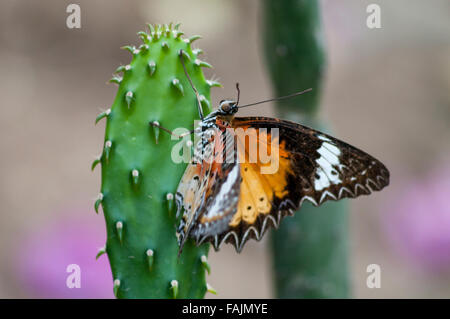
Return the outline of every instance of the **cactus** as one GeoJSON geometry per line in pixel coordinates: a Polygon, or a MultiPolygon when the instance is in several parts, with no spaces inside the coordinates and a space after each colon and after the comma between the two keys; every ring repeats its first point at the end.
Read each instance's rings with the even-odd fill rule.
{"type": "MultiPolygon", "coordinates": [[[[349,296],[347,207],[346,202],[328,202],[317,208],[306,202],[293,217],[284,221],[278,230],[272,233],[271,240],[276,296],[282,298],[344,298],[349,296]]],[[[311,87],[313,91],[300,97],[278,101],[276,109],[280,117],[301,123],[313,127],[318,127],[317,115],[325,65],[325,53],[322,43],[320,13],[318,1],[279,0],[264,0],[263,8],[265,19],[264,45],[270,72],[277,96],[281,96],[311,87]]]]}
{"type": "Polygon", "coordinates": [[[107,228],[107,245],[99,252],[97,259],[105,250],[112,268],[114,293],[118,298],[202,298],[209,288],[205,280],[205,273],[210,271],[207,258],[209,243],[197,247],[189,240],[179,258],[175,228],[176,222],[173,195],[187,164],[175,164],[171,159],[172,146],[179,141],[174,141],[170,135],[149,124],[156,122],[169,129],[182,128],[192,129],[194,120],[198,118],[195,95],[183,70],[179,55],[182,54],[188,72],[194,84],[202,96],[202,104],[205,114],[210,113],[209,104],[211,83],[206,80],[202,72],[202,67],[209,67],[198,56],[202,50],[192,50],[191,43],[199,37],[183,38],[178,25],[149,26],[150,31],[137,33],[144,43],[138,47],[130,46],[122,47],[132,53],[132,60],[129,65],[119,67],[111,82],[118,83],[118,91],[112,107],[98,116],[96,122],[106,118],[105,140],[102,155],[93,162],[92,169],[100,162],[102,175],[101,192],[95,204],[96,211],[102,206],[107,228]]]}

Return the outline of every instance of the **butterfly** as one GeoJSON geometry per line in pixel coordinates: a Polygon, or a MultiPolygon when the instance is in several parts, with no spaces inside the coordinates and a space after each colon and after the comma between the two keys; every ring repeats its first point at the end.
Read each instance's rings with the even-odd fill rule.
{"type": "MultiPolygon", "coordinates": [[[[186,74],[196,94],[199,113],[202,120],[194,131],[199,140],[194,144],[194,155],[187,167],[176,191],[177,216],[183,212],[176,232],[180,254],[186,239],[193,238],[198,245],[209,241],[217,251],[223,243],[231,243],[240,253],[248,239],[260,240],[270,227],[277,228],[284,217],[295,214],[305,200],[317,206],[328,200],[338,200],[344,198],[353,198],[383,189],[389,184],[389,171],[381,162],[363,151],[331,136],[313,129],[290,121],[266,117],[236,117],[239,108],[266,102],[265,101],[239,106],[239,86],[237,101],[222,100],[218,108],[204,118],[198,93],[184,68],[186,74]]],[[[306,90],[281,98],[287,98],[310,91],[306,90]]]]}

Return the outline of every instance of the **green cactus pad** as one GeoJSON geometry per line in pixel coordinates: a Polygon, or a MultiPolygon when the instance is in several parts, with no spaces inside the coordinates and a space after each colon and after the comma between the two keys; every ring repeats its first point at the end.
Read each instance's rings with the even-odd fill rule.
{"type": "Polygon", "coordinates": [[[149,26],[150,32],[138,32],[139,37],[145,42],[137,48],[133,46],[123,47],[132,53],[132,60],[129,65],[117,68],[121,75],[117,77],[119,86],[115,100],[108,114],[101,114],[97,119],[106,118],[105,142],[101,159],[102,170],[101,199],[97,201],[96,208],[103,207],[107,230],[106,250],[112,269],[115,295],[120,298],[202,298],[206,292],[204,257],[208,254],[209,244],[197,247],[189,240],[179,258],[175,227],[177,223],[173,207],[173,194],[187,165],[174,163],[171,159],[172,146],[179,142],[165,132],[156,129],[148,123],[156,121],[168,129],[184,128],[191,129],[198,118],[195,96],[184,73],[179,54],[182,49],[187,70],[195,86],[203,97],[204,114],[209,113],[210,85],[204,77],[201,67],[209,67],[206,63],[198,63],[197,54],[202,51],[192,51],[190,43],[198,37],[183,39],[178,27],[165,26],[149,26]]]}

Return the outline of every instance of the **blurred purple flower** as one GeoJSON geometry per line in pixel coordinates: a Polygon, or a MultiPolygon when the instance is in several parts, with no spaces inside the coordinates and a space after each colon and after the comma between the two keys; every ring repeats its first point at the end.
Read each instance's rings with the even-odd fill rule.
{"type": "Polygon", "coordinates": [[[383,220],[388,237],[398,252],[417,264],[430,270],[449,271],[450,267],[450,168],[442,168],[430,174],[424,179],[411,182],[405,185],[402,192],[397,194],[396,199],[390,202],[388,206],[384,208],[383,220]]]}
{"type": "Polygon", "coordinates": [[[73,211],[72,214],[67,214],[48,225],[42,224],[37,227],[35,232],[27,234],[27,238],[18,252],[16,269],[25,293],[34,298],[113,298],[112,276],[106,253],[96,261],[95,257],[100,247],[104,245],[106,238],[104,222],[88,209],[73,211]],[[71,264],[79,265],[81,272],[81,288],[68,288],[66,284],[67,277],[74,272],[66,272],[67,266],[71,264]]]}

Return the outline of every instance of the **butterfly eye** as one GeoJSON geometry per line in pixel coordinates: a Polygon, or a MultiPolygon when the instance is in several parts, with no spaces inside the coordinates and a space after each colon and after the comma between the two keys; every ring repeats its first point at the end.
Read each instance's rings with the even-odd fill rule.
{"type": "MultiPolygon", "coordinates": [[[[220,110],[225,113],[229,113],[231,112],[236,113],[232,111],[234,110],[232,109],[236,106],[236,102],[229,100],[222,100],[220,104],[220,110]]],[[[237,111],[237,108],[236,109],[237,111]]]]}
{"type": "Polygon", "coordinates": [[[221,108],[222,108],[222,111],[227,112],[229,112],[231,109],[231,105],[228,103],[224,103],[221,108]]]}

